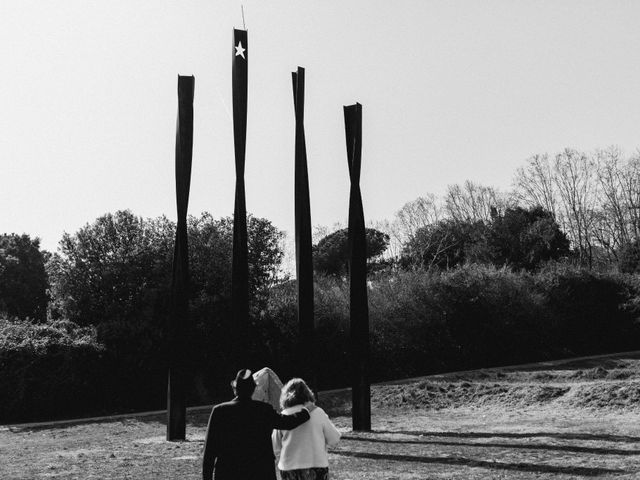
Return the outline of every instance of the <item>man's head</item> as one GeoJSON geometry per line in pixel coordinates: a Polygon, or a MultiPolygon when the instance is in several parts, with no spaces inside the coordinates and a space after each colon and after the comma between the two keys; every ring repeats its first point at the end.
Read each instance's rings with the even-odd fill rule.
{"type": "Polygon", "coordinates": [[[254,392],[256,385],[251,370],[247,369],[242,369],[238,371],[235,379],[230,383],[233,389],[236,396],[240,398],[250,398],[254,392]]]}

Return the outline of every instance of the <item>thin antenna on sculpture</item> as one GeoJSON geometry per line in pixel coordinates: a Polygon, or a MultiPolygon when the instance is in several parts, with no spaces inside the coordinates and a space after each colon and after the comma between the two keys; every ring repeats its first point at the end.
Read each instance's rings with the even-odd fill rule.
{"type": "Polygon", "coordinates": [[[244,12],[244,8],[242,4],[241,5],[242,18],[243,24],[243,29],[246,30],[245,19],[244,12]]]}

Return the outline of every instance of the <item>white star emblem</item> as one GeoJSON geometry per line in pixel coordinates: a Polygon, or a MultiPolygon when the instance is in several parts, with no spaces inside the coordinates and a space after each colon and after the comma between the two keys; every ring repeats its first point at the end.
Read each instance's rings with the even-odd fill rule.
{"type": "Polygon", "coordinates": [[[240,56],[244,59],[246,59],[244,53],[246,50],[246,49],[242,47],[241,41],[240,40],[237,46],[235,46],[236,51],[235,56],[240,56]]]}

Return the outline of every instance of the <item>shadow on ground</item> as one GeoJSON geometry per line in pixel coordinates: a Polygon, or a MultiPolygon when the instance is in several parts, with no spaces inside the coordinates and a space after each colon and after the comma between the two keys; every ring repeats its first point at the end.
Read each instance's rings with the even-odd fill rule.
{"type": "MultiPolygon", "coordinates": [[[[640,437],[608,434],[572,433],[550,432],[530,432],[524,433],[502,432],[447,432],[437,431],[431,432],[427,431],[387,430],[376,430],[371,433],[382,434],[399,434],[417,436],[444,437],[463,438],[507,438],[511,439],[524,438],[538,438],[543,437],[564,440],[599,441],[630,443],[640,442],[640,437]]],[[[361,439],[358,437],[351,437],[356,438],[361,439]]]]}
{"type": "Polygon", "coordinates": [[[486,461],[454,456],[440,457],[425,457],[408,455],[380,454],[366,452],[334,451],[333,454],[344,456],[374,460],[388,460],[402,462],[411,462],[427,464],[438,464],[485,468],[496,470],[505,470],[538,473],[566,474],[586,476],[588,477],[609,474],[615,474],[617,475],[627,473],[625,470],[615,469],[580,467],[568,466],[566,467],[542,464],[520,463],[507,463],[491,461],[486,461]]]}
{"type": "Polygon", "coordinates": [[[601,448],[603,447],[588,447],[565,445],[529,444],[503,443],[484,443],[462,442],[453,442],[426,440],[417,440],[366,438],[347,436],[343,436],[342,441],[359,441],[371,443],[383,443],[390,444],[454,446],[486,448],[517,449],[560,451],[578,453],[584,453],[598,455],[619,455],[623,456],[636,455],[640,455],[640,450],[601,448]]]}
{"type": "MultiPolygon", "coordinates": [[[[117,418],[100,418],[93,420],[82,419],[72,420],[46,425],[36,425],[32,426],[26,425],[16,426],[6,425],[6,430],[14,433],[31,432],[40,432],[60,430],[64,430],[77,425],[87,425],[96,424],[109,425],[120,424],[124,426],[132,423],[157,424],[162,425],[166,427],[166,414],[164,413],[142,415],[133,413],[129,416],[120,416],[117,418]]],[[[202,428],[206,427],[209,419],[210,411],[206,410],[187,413],[187,428],[202,428]]]]}

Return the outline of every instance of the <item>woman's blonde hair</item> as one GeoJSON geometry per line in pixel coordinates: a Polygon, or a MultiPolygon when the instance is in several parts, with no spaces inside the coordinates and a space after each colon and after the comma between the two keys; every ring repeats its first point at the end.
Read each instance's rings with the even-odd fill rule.
{"type": "Polygon", "coordinates": [[[315,402],[315,396],[302,378],[293,378],[284,385],[281,392],[280,401],[280,405],[282,409],[308,402],[315,402]]]}

